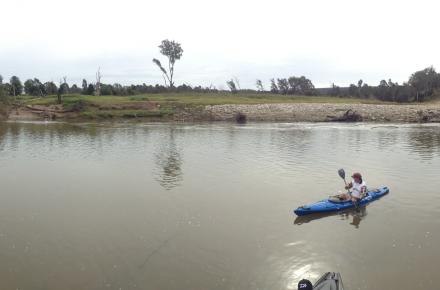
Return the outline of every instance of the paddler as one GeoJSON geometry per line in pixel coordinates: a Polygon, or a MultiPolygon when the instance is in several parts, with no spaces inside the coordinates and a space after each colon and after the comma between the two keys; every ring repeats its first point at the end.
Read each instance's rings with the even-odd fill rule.
{"type": "Polygon", "coordinates": [[[345,186],[345,190],[346,189],[350,191],[342,196],[344,200],[350,200],[355,203],[359,201],[365,194],[367,189],[365,181],[362,179],[362,175],[357,172],[352,175],[353,180],[345,186]]]}

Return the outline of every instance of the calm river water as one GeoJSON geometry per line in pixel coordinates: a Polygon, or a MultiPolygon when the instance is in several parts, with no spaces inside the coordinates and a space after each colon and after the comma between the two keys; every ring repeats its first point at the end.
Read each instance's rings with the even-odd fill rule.
{"type": "Polygon", "coordinates": [[[313,282],[326,271],[339,271],[347,289],[440,289],[439,271],[440,261],[440,125],[322,124],[285,124],[261,123],[244,125],[226,124],[131,124],[0,123],[0,289],[54,289],[105,289],[204,290],[208,289],[267,290],[295,289],[299,279],[308,278],[313,282]],[[390,194],[358,211],[299,219],[291,211],[298,206],[321,199],[343,188],[343,182],[336,173],[340,167],[348,172],[360,171],[370,187],[388,185],[390,194]]]}

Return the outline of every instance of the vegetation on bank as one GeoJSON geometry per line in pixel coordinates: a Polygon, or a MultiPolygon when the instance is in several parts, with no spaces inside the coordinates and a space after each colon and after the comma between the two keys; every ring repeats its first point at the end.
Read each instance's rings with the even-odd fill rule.
{"type": "Polygon", "coordinates": [[[159,118],[172,116],[176,114],[196,116],[201,113],[206,105],[241,104],[300,103],[308,103],[379,104],[391,102],[422,102],[434,99],[440,93],[440,74],[432,67],[413,73],[407,82],[400,84],[396,82],[382,80],[378,86],[370,86],[361,80],[345,88],[334,85],[330,88],[316,88],[310,79],[305,76],[271,79],[269,88],[265,88],[262,80],[256,80],[256,89],[241,89],[239,80],[235,77],[225,82],[230,90],[218,89],[211,85],[210,87],[194,86],[183,84],[176,86],[173,79],[175,62],[182,57],[183,50],[180,44],[174,41],[164,40],[159,46],[161,54],[166,57],[167,63],[164,67],[159,59],[154,58],[153,62],[159,69],[163,76],[165,85],[136,85],[106,84],[101,81],[102,76],[99,68],[96,74],[96,82],[89,83],[85,78],[80,85],[74,84],[69,85],[66,76],[62,77],[58,85],[51,81],[43,83],[37,78],[26,80],[23,84],[17,76],[13,76],[5,82],[0,74],[0,116],[9,116],[10,109],[15,107],[17,115],[20,107],[46,118],[66,117],[101,118],[159,118]]]}
{"type": "Polygon", "coordinates": [[[55,111],[66,113],[70,113],[75,118],[100,119],[123,118],[162,118],[171,117],[175,114],[185,112],[196,113],[202,110],[207,105],[240,104],[263,104],[286,103],[317,103],[372,104],[382,104],[387,103],[373,99],[367,99],[344,97],[283,95],[267,93],[239,93],[233,94],[229,92],[221,93],[179,93],[145,94],[130,96],[100,96],[73,94],[68,94],[63,96],[61,104],[58,104],[58,97],[55,95],[40,97],[26,95],[16,96],[14,104],[17,106],[44,110],[52,108],[55,111]]]}
{"type": "MultiPolygon", "coordinates": [[[[165,106],[200,106],[230,104],[256,104],[279,103],[346,103],[361,104],[359,103],[373,104],[386,103],[382,101],[373,99],[366,99],[347,97],[312,96],[281,95],[266,93],[267,94],[251,93],[241,93],[237,94],[225,93],[189,93],[185,94],[181,93],[165,93],[161,94],[146,94],[130,96],[89,96],[74,94],[64,96],[63,101],[63,106],[70,106],[74,103],[81,101],[85,102],[90,105],[122,105],[135,104],[141,102],[153,102],[165,106]]],[[[18,98],[23,104],[32,105],[53,105],[57,104],[56,96],[37,97],[25,95],[18,98]]]]}

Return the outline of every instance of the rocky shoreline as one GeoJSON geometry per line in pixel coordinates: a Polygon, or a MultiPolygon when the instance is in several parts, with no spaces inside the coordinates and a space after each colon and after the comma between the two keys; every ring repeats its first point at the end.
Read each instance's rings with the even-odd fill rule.
{"type": "Polygon", "coordinates": [[[344,121],[386,122],[406,122],[410,123],[423,122],[440,122],[440,104],[413,104],[409,105],[391,104],[332,104],[310,103],[287,103],[285,104],[270,104],[248,105],[220,105],[206,106],[205,111],[213,121],[233,121],[237,119],[238,114],[245,115],[247,121],[271,121],[294,122],[321,122],[344,121]]]}
{"type": "MultiPolygon", "coordinates": [[[[250,105],[240,104],[211,105],[200,107],[184,107],[176,109],[174,113],[164,117],[139,117],[138,120],[159,121],[190,122],[217,121],[235,122],[252,121],[279,122],[376,122],[418,123],[440,122],[440,103],[418,104],[343,104],[321,103],[275,103],[273,104],[254,104],[250,105]]],[[[85,119],[79,113],[63,111],[62,106],[53,106],[23,106],[10,110],[4,118],[12,121],[27,120],[61,120],[72,121],[85,119]]]]}

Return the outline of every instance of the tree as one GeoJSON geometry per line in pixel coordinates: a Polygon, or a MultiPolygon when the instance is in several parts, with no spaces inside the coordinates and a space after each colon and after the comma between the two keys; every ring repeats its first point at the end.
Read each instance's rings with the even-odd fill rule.
{"type": "Polygon", "coordinates": [[[3,78],[1,74],[0,76],[0,85],[4,84],[3,83],[3,78]]]}
{"type": "Polygon", "coordinates": [[[360,98],[361,94],[361,90],[363,82],[363,81],[361,78],[358,82],[358,95],[360,98]]]}
{"type": "Polygon", "coordinates": [[[407,84],[403,84],[402,86],[397,86],[394,100],[398,102],[408,102],[416,93],[415,89],[407,84]]]}
{"type": "Polygon", "coordinates": [[[170,41],[167,39],[162,41],[161,45],[159,45],[160,53],[168,58],[168,71],[162,66],[159,60],[154,58],[153,61],[159,68],[162,72],[165,80],[165,85],[167,85],[166,80],[168,80],[169,85],[170,89],[174,87],[174,83],[173,79],[174,75],[174,69],[175,61],[180,59],[183,53],[183,49],[182,49],[180,44],[174,41],[170,41]]]}
{"type": "Polygon", "coordinates": [[[17,76],[12,76],[10,80],[11,90],[11,92],[10,92],[12,96],[17,96],[22,94],[23,90],[23,86],[20,80],[17,76]]]}
{"type": "Polygon", "coordinates": [[[362,97],[369,98],[372,93],[371,87],[368,84],[364,83],[361,88],[360,92],[360,96],[362,97]]]}
{"type": "Polygon", "coordinates": [[[95,88],[93,84],[89,84],[87,88],[86,94],[89,95],[93,95],[95,91],[95,88]]]}
{"type": "Polygon", "coordinates": [[[24,86],[25,93],[29,95],[36,96],[42,96],[46,95],[46,90],[44,85],[36,78],[32,79],[29,79],[25,81],[24,86]]]}
{"type": "Polygon", "coordinates": [[[289,90],[289,87],[288,80],[284,78],[280,79],[277,79],[277,83],[278,89],[281,94],[287,94],[289,90]]]}
{"type": "Polygon", "coordinates": [[[431,66],[432,67],[425,68],[424,70],[418,71],[411,75],[409,81],[409,85],[416,89],[416,101],[423,101],[427,97],[431,96],[433,93],[435,88],[440,88],[440,75],[436,73],[435,69],[431,66]]]}
{"type": "Polygon", "coordinates": [[[100,72],[100,68],[98,68],[98,71],[96,73],[96,77],[95,94],[96,96],[100,96],[101,92],[101,78],[102,76],[100,72]]]}
{"type": "Polygon", "coordinates": [[[269,81],[271,82],[271,86],[270,91],[273,93],[278,93],[279,91],[279,90],[274,78],[273,78],[269,81]]]}
{"type": "Polygon", "coordinates": [[[61,104],[63,100],[62,95],[69,92],[69,87],[66,80],[67,78],[65,75],[62,80],[61,78],[60,80],[60,84],[57,93],[57,100],[59,104],[61,104]]]}
{"type": "Polygon", "coordinates": [[[232,93],[236,93],[237,92],[237,88],[235,83],[233,79],[230,80],[226,82],[227,84],[227,85],[231,91],[232,93]]]}
{"type": "Polygon", "coordinates": [[[70,93],[79,94],[82,92],[82,88],[81,90],[76,84],[73,84],[70,88],[70,90],[69,88],[70,93]]]}
{"type": "Polygon", "coordinates": [[[235,82],[236,86],[238,89],[238,90],[242,90],[241,89],[239,80],[235,75],[234,78],[233,78],[235,82]]]}
{"type": "Polygon", "coordinates": [[[359,96],[359,91],[356,85],[354,84],[350,84],[349,88],[348,89],[348,94],[351,96],[359,96]]]}
{"type": "Polygon", "coordinates": [[[88,86],[87,81],[88,80],[84,79],[82,81],[82,94],[86,94],[88,86]]]}
{"type": "Polygon", "coordinates": [[[51,81],[50,82],[46,82],[44,85],[46,93],[50,95],[52,95],[56,94],[58,89],[55,83],[51,81]]]}
{"type": "Polygon", "coordinates": [[[108,84],[101,84],[100,93],[102,95],[112,95],[114,94],[113,90],[113,86],[108,84]]]}
{"type": "Polygon", "coordinates": [[[381,80],[379,84],[375,90],[375,96],[380,99],[383,100],[388,100],[388,102],[391,98],[390,93],[390,88],[386,80],[381,80]]]}
{"type": "Polygon", "coordinates": [[[256,86],[258,91],[264,91],[264,88],[261,80],[257,79],[256,82],[256,86]]]}
{"type": "Polygon", "coordinates": [[[292,76],[290,77],[289,77],[287,81],[288,83],[288,92],[291,94],[311,95],[315,94],[314,93],[315,88],[312,82],[304,76],[298,77],[292,76]]]}
{"type": "Polygon", "coordinates": [[[33,85],[34,87],[33,80],[31,79],[29,79],[25,81],[24,85],[24,89],[26,94],[31,95],[31,93],[33,90],[33,85]]]}

